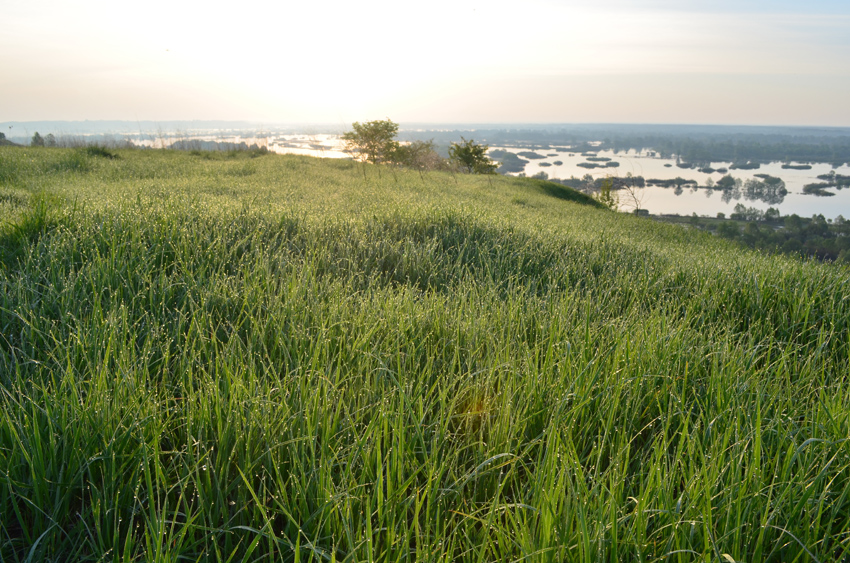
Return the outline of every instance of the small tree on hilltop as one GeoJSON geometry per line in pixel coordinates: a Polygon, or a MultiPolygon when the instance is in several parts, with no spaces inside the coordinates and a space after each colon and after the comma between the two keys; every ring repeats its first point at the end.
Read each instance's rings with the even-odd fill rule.
{"type": "Polygon", "coordinates": [[[617,196],[613,189],[613,181],[609,176],[601,180],[599,192],[595,198],[599,203],[612,210],[616,211],[619,205],[619,201],[617,196]]]}
{"type": "Polygon", "coordinates": [[[450,159],[453,163],[457,163],[461,169],[468,173],[485,174],[494,174],[499,165],[486,156],[488,146],[475,143],[474,140],[467,140],[461,137],[461,143],[453,143],[449,149],[449,153],[450,159]]]}
{"type": "Polygon", "coordinates": [[[437,152],[433,140],[425,141],[417,140],[410,143],[398,146],[394,156],[393,160],[402,166],[416,170],[420,172],[439,169],[444,167],[444,161],[437,152]]]}
{"type": "Polygon", "coordinates": [[[342,134],[341,139],[345,142],[347,150],[357,153],[366,161],[376,164],[392,161],[400,145],[395,139],[399,125],[387,119],[363,123],[355,122],[352,126],[353,130],[342,134]]]}
{"type": "Polygon", "coordinates": [[[39,146],[43,147],[45,144],[43,137],[37,132],[36,131],[32,137],[31,144],[34,147],[39,146]]]}
{"type": "MultiPolygon", "coordinates": [[[[624,206],[632,208],[635,215],[641,215],[644,194],[641,189],[645,183],[642,178],[638,179],[634,178],[631,172],[628,172],[624,178],[615,182],[612,181],[612,186],[622,190],[624,197],[624,206]]],[[[618,204],[617,208],[619,208],[619,203],[620,197],[615,194],[618,204]]]]}

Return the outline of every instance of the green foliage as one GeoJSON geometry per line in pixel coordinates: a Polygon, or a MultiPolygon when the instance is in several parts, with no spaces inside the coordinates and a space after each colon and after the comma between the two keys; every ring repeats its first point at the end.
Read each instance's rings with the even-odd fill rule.
{"type": "Polygon", "coordinates": [[[5,229],[0,232],[0,264],[11,265],[20,258],[26,248],[46,233],[59,225],[59,215],[57,211],[59,207],[59,198],[54,195],[43,192],[39,192],[31,195],[22,213],[19,213],[15,222],[5,225],[5,229]]]}
{"type": "Polygon", "coordinates": [[[825,180],[831,187],[835,187],[839,189],[850,187],[850,176],[836,173],[834,169],[829,172],[830,173],[818,175],[818,179],[825,180]]]}
{"type": "Polygon", "coordinates": [[[612,210],[617,210],[619,204],[619,200],[617,195],[613,188],[613,180],[609,177],[607,177],[601,181],[599,191],[596,195],[596,200],[605,207],[612,210]]]}
{"type": "Polygon", "coordinates": [[[493,150],[489,152],[489,156],[497,161],[499,165],[497,172],[502,174],[509,173],[518,173],[523,172],[528,161],[527,159],[520,158],[517,154],[504,150],[493,150]]]}
{"type": "Polygon", "coordinates": [[[51,163],[51,172],[74,172],[78,173],[90,171],[93,165],[86,150],[72,150],[70,151],[64,151],[58,159],[51,163]]]}
{"type": "Polygon", "coordinates": [[[425,141],[417,140],[406,144],[401,144],[397,147],[393,156],[393,161],[400,165],[414,170],[423,171],[429,171],[443,169],[445,168],[445,160],[437,153],[434,141],[425,141]]]}
{"type": "Polygon", "coordinates": [[[723,237],[732,239],[737,238],[740,234],[740,228],[737,222],[733,221],[724,221],[718,225],[717,230],[718,234],[723,237]]]}
{"type": "Polygon", "coordinates": [[[534,151],[522,151],[517,153],[517,156],[525,158],[531,160],[541,159],[545,159],[546,157],[534,151]]]}
{"type": "Polygon", "coordinates": [[[816,215],[809,219],[800,217],[795,214],[783,217],[777,209],[771,207],[764,211],[738,203],[728,222],[718,212],[718,221],[712,221],[705,225],[699,226],[715,229],[717,234],[725,238],[734,240],[752,248],[773,252],[780,252],[811,257],[826,260],[843,261],[850,253],[850,222],[840,216],[829,222],[821,215],[816,215]],[[740,222],[744,222],[742,231],[740,222]]]}
{"type": "Polygon", "coordinates": [[[340,137],[345,143],[348,150],[359,155],[368,162],[376,164],[391,162],[399,147],[399,143],[395,140],[398,130],[398,124],[387,119],[373,121],[364,123],[354,122],[351,130],[345,133],[340,137]]]}
{"type": "MultiPolygon", "coordinates": [[[[801,130],[786,133],[766,134],[762,132],[744,133],[691,134],[660,133],[656,134],[620,134],[606,142],[599,148],[616,150],[641,149],[651,149],[664,158],[676,156],[688,163],[731,162],[748,163],[750,168],[757,168],[758,164],[777,161],[816,162],[829,162],[838,165],[850,161],[850,137],[845,133],[831,135],[820,132],[804,135],[801,130]]],[[[789,166],[785,168],[806,169],[805,166],[789,166]]]]}
{"type": "Polygon", "coordinates": [[[546,179],[542,179],[535,182],[542,193],[563,200],[600,208],[606,207],[590,196],[570,188],[562,186],[557,183],[549,181],[540,181],[546,179]]]}
{"type": "Polygon", "coordinates": [[[473,139],[467,140],[461,137],[461,143],[453,143],[449,149],[449,159],[467,173],[482,174],[494,174],[499,165],[494,162],[487,156],[488,146],[475,143],[473,139]]]}
{"type": "Polygon", "coordinates": [[[743,185],[743,193],[746,199],[753,200],[759,200],[772,205],[780,204],[788,193],[784,181],[779,178],[766,175],[762,175],[762,179],[751,179],[746,181],[743,185]]]}
{"type": "Polygon", "coordinates": [[[32,137],[31,142],[31,146],[36,147],[43,147],[45,146],[45,142],[43,137],[37,132],[35,132],[32,137]]]}
{"type": "Polygon", "coordinates": [[[765,211],[764,216],[764,221],[778,221],[780,218],[780,213],[778,209],[771,207],[765,211]]]}
{"type": "Polygon", "coordinates": [[[120,151],[121,159],[91,159],[87,173],[69,175],[53,166],[72,151],[2,148],[0,163],[14,167],[15,193],[36,185],[56,199],[1,218],[27,233],[0,269],[0,555],[3,561],[640,561],[840,561],[848,557],[850,451],[847,364],[850,334],[848,267],[759,255],[708,234],[574,204],[546,191],[547,183],[530,179],[420,174],[408,170],[363,182],[355,163],[284,155],[251,160],[207,160],[179,151],[120,151]]]}
{"type": "Polygon", "coordinates": [[[717,181],[715,185],[717,189],[728,190],[734,189],[736,187],[740,187],[741,181],[727,174],[717,181]]]}
{"type": "Polygon", "coordinates": [[[812,183],[804,185],[802,192],[805,194],[814,195],[824,197],[834,196],[835,193],[827,190],[827,188],[832,188],[833,186],[829,184],[825,183],[812,183]]]}
{"type": "Polygon", "coordinates": [[[15,146],[17,145],[6,138],[5,133],[1,132],[0,132],[0,146],[15,146]]]}
{"type": "Polygon", "coordinates": [[[736,162],[730,165],[729,168],[731,170],[741,169],[742,170],[751,170],[760,168],[760,162],[744,161],[736,162]]]}
{"type": "Polygon", "coordinates": [[[111,159],[117,158],[116,154],[105,147],[98,145],[87,145],[83,150],[84,153],[89,156],[96,157],[111,159]]]}
{"type": "Polygon", "coordinates": [[[249,146],[241,142],[242,146],[221,150],[213,148],[209,149],[205,148],[188,150],[188,153],[193,156],[200,157],[206,160],[237,160],[247,158],[256,158],[272,154],[265,146],[260,147],[256,145],[249,146]]]}
{"type": "Polygon", "coordinates": [[[756,207],[747,207],[741,203],[737,203],[733,211],[730,215],[730,219],[734,220],[757,221],[764,220],[764,212],[756,207]]]}

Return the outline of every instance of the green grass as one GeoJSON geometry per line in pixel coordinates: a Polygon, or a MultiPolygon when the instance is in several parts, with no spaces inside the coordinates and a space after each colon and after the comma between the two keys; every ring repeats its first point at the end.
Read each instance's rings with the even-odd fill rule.
{"type": "Polygon", "coordinates": [[[850,271],[847,267],[755,254],[704,233],[601,210],[561,186],[526,179],[417,173],[307,157],[231,155],[221,159],[168,151],[115,151],[115,159],[73,150],[2,147],[0,162],[0,561],[760,561],[836,561],[850,557],[850,383],[850,271]]]}

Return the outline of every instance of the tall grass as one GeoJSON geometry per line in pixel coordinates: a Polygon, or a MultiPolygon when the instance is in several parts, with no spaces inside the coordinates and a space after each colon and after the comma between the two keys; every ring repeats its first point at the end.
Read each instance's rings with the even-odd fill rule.
{"type": "Polygon", "coordinates": [[[707,235],[579,205],[544,183],[518,179],[383,172],[350,162],[284,156],[216,158],[166,151],[117,151],[119,158],[105,159],[74,151],[3,148],[0,152],[0,193],[15,194],[3,208],[0,314],[0,560],[565,561],[835,561],[850,557],[850,411],[847,376],[850,305],[847,268],[750,253],[707,235]],[[82,157],[85,167],[58,165],[82,157]]]}

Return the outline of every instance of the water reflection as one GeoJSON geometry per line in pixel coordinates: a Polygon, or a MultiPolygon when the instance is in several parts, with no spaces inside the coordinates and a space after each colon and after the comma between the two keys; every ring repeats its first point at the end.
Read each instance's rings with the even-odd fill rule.
{"type": "MultiPolygon", "coordinates": [[[[706,198],[710,198],[714,192],[721,192],[721,202],[726,203],[743,199],[749,201],[756,201],[771,205],[778,205],[783,203],[788,192],[783,181],[777,177],[761,174],[758,178],[750,179],[745,182],[728,176],[715,183],[711,181],[701,186],[696,181],[688,180],[678,177],[670,180],[656,179],[645,180],[641,177],[631,177],[624,179],[614,179],[613,184],[614,189],[625,189],[624,183],[632,182],[631,188],[643,187],[644,185],[665,189],[670,189],[675,196],[692,195],[701,192],[705,193],[706,198]]],[[[592,183],[588,188],[598,188],[599,180],[591,178],[584,183],[592,183]]]]}
{"type": "Polygon", "coordinates": [[[740,189],[737,187],[732,189],[723,190],[723,193],[721,197],[721,201],[727,204],[734,199],[736,201],[740,199],[741,193],[740,189]]]}
{"type": "MultiPolygon", "coordinates": [[[[676,167],[675,160],[659,158],[650,151],[633,151],[615,153],[611,151],[596,151],[595,157],[606,157],[621,163],[620,168],[590,170],[576,166],[581,162],[586,162],[587,158],[578,153],[559,152],[557,167],[542,167],[549,159],[550,149],[538,152],[547,159],[538,159],[525,163],[523,173],[529,177],[545,173],[555,180],[580,189],[585,189],[585,177],[589,176],[591,183],[609,177],[615,183],[631,174],[634,179],[645,179],[645,185],[632,185],[633,195],[618,189],[621,200],[641,199],[641,208],[656,214],[676,213],[689,215],[693,213],[710,216],[722,212],[728,215],[736,203],[745,201],[763,209],[770,207],[779,208],[783,215],[797,214],[804,216],[819,214],[832,218],[850,213],[850,189],[838,190],[840,184],[850,188],[850,166],[845,165],[834,169],[830,163],[792,164],[777,162],[763,164],[757,169],[727,170],[731,163],[713,162],[701,169],[676,167]],[[805,192],[804,187],[816,181],[830,184],[831,198],[818,198],[805,192]]],[[[524,149],[500,148],[504,151],[515,153],[524,149]]]]}
{"type": "Polygon", "coordinates": [[[788,192],[784,182],[780,178],[771,176],[764,174],[759,174],[760,180],[748,180],[744,185],[744,195],[746,200],[753,201],[761,201],[770,205],[777,205],[782,204],[788,192]]]}
{"type": "Polygon", "coordinates": [[[779,205],[783,203],[788,192],[784,187],[784,183],[777,185],[770,185],[763,182],[749,181],[742,187],[736,184],[733,188],[719,189],[715,187],[697,186],[690,184],[677,184],[671,192],[678,197],[685,193],[684,185],[689,186],[688,194],[693,194],[702,191],[707,199],[712,197],[715,192],[721,192],[721,201],[726,204],[743,199],[747,201],[755,201],[764,203],[768,205],[779,205]]]}

